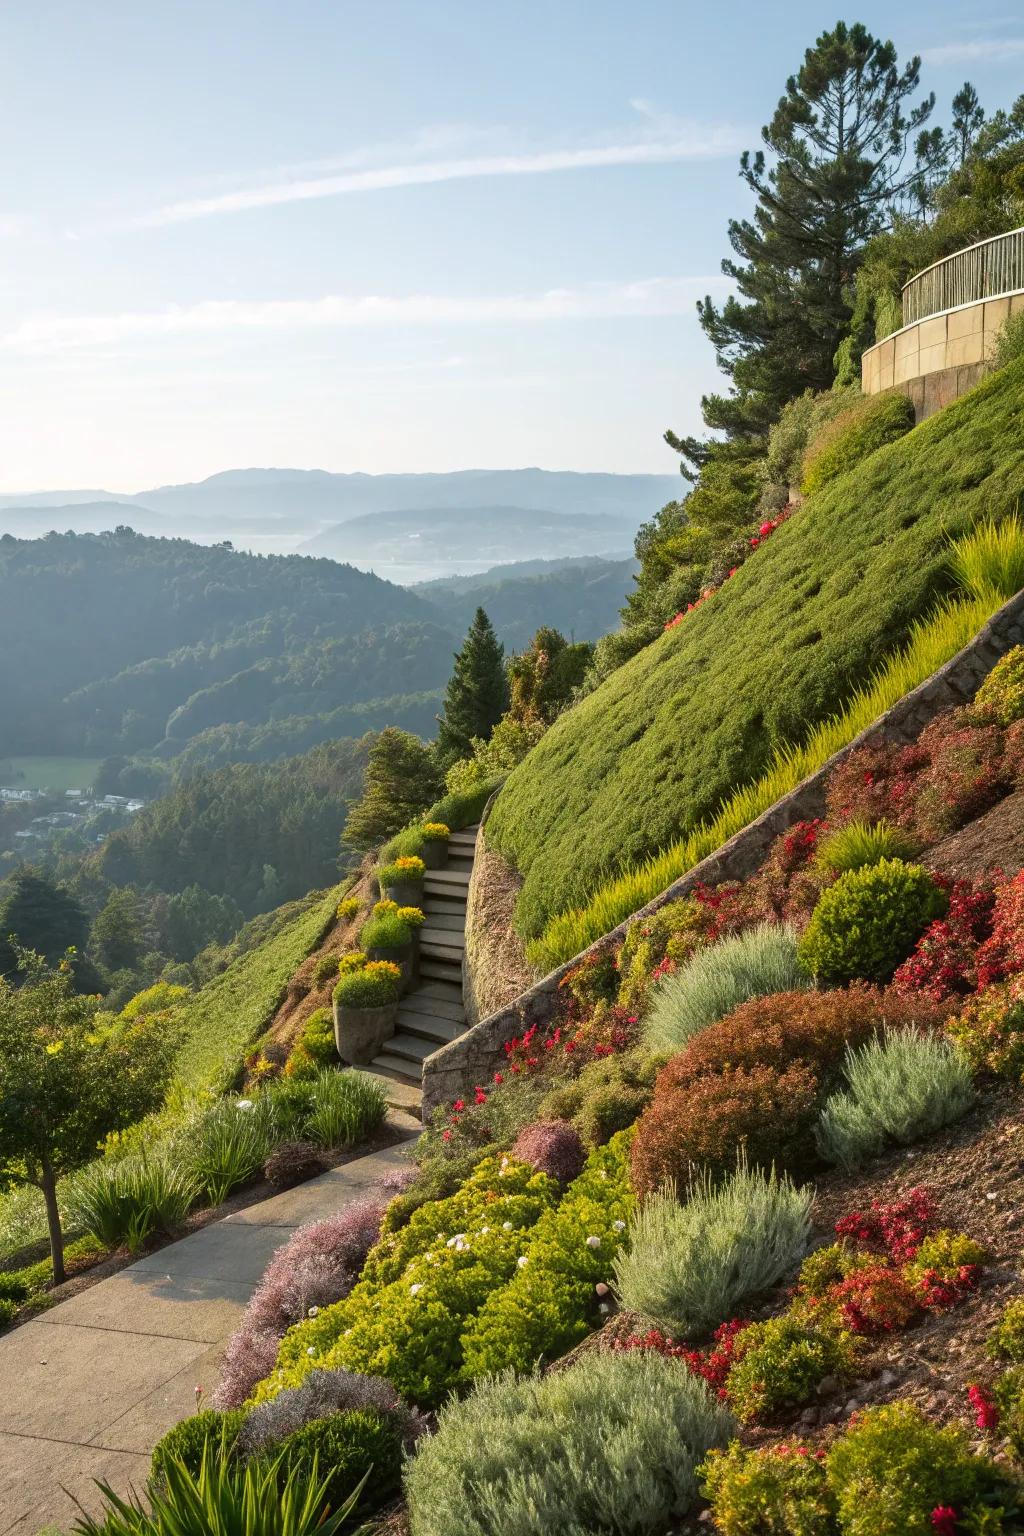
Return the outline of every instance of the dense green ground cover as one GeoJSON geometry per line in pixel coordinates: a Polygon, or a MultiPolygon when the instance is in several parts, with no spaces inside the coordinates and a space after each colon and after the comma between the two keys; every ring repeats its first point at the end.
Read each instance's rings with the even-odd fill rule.
{"type": "Polygon", "coordinates": [[[245,1052],[269,1026],[293,973],[318,944],[334,919],[337,905],[346,887],[341,885],[296,905],[297,914],[256,948],[240,957],[229,968],[201,989],[185,1006],[186,1039],[178,1058],[176,1076],[180,1086],[187,1094],[210,1088],[221,1093],[232,1086],[245,1052]]]}
{"type": "Polygon", "coordinates": [[[608,678],[600,688],[561,718],[509,779],[496,802],[488,826],[490,841],[526,876],[517,914],[522,932],[536,936],[554,914],[582,903],[605,878],[665,846],[715,812],[730,791],[762,773],[777,748],[802,742],[814,724],[833,714],[873,668],[907,637],[911,625],[952,582],[947,563],[948,540],[980,518],[1009,512],[1024,489],[1024,364],[1018,363],[995,374],[965,398],[863,462],[812,497],[714,597],[608,678]]]}

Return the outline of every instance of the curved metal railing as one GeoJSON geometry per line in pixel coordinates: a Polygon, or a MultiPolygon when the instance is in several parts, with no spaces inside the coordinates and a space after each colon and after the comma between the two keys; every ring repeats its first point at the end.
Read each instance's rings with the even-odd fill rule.
{"type": "Polygon", "coordinates": [[[975,244],[938,261],[913,277],[902,289],[902,324],[906,326],[956,307],[1024,290],[1024,227],[975,244]]]}

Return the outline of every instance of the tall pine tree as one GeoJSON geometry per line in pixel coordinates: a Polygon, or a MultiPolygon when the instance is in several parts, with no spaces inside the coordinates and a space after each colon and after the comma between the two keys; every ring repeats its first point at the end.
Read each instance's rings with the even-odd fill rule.
{"type": "Polygon", "coordinates": [[[438,718],[439,727],[437,745],[439,759],[446,767],[470,753],[472,738],[487,739],[507,708],[509,701],[509,686],[504,664],[504,651],[484,610],[478,608],[461,649],[455,656],[453,672],[446,689],[443,712],[438,718]]]}
{"type": "Polygon", "coordinates": [[[440,779],[432,749],[411,733],[389,726],[382,731],[369,751],[362,797],[350,808],[342,835],[342,854],[345,859],[350,849],[367,850],[375,847],[405,827],[432,803],[440,789],[440,779]]]}
{"type": "MultiPolygon", "coordinates": [[[[848,325],[858,256],[866,240],[886,226],[893,210],[928,172],[927,156],[941,152],[931,135],[920,132],[934,105],[933,95],[904,110],[919,84],[920,59],[915,57],[901,70],[893,44],[875,39],[863,26],[839,23],[807,50],[800,71],[789,79],[771,122],[761,130],[766,149],[742,155],[740,175],[758,199],[752,219],[730,221],[729,236],[735,255],[721,264],[739,291],[718,307],[709,297],[698,304],[701,324],[732,387],[730,395],[707,395],[702,403],[706,426],[739,441],[762,438],[784,404],[808,388],[825,389],[834,381],[833,357],[848,325]],[[920,158],[906,162],[911,136],[917,135],[920,158]]],[[[667,435],[693,470],[700,470],[708,445],[667,435]]]]}

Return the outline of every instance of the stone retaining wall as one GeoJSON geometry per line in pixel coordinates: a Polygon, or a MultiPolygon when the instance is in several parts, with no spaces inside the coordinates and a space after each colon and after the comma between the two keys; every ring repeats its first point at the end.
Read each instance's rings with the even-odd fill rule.
{"type": "MultiPolygon", "coordinates": [[[[878,742],[911,743],[940,711],[969,701],[989,671],[1007,650],[1024,642],[1024,595],[1023,591],[1006,603],[967,646],[786,796],[613,931],[523,992],[512,1004],[487,1017],[426,1060],[423,1069],[423,1114],[426,1121],[436,1105],[458,1098],[475,1085],[488,1083],[504,1058],[503,1043],[535,1023],[544,1026],[554,1014],[558,982],[580,959],[608,941],[621,942],[630,923],[669,902],[685,896],[699,883],[713,884],[726,880],[746,878],[757,871],[772,841],[796,822],[822,815],[826,780],[837,764],[855,748],[878,742]]],[[[477,838],[485,837],[486,815],[477,838]]]]}

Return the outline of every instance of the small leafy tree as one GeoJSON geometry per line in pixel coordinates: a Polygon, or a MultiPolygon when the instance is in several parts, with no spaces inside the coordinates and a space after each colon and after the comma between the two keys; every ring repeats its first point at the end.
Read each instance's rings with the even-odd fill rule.
{"type": "Polygon", "coordinates": [[[144,950],[144,934],[136,895],[130,888],[114,889],[93,921],[90,937],[90,948],[98,963],[108,971],[118,971],[136,967],[144,950]]]}
{"type": "Polygon", "coordinates": [[[118,1024],[97,1016],[95,999],[75,994],[70,956],[51,969],[39,955],[21,950],[18,955],[23,983],[17,987],[0,977],[0,1184],[25,1183],[39,1187],[45,1200],[55,1283],[65,1279],[62,1230],[57,1199],[57,1181],[93,1157],[102,1136],[147,1114],[159,1102],[173,1047],[173,1032],[147,1029],[144,1024],[118,1024]]]}
{"type": "Polygon", "coordinates": [[[507,708],[509,701],[509,686],[504,664],[504,648],[498,641],[486,612],[478,608],[461,649],[455,654],[453,672],[446,688],[443,711],[438,718],[439,728],[437,746],[439,756],[445,766],[471,753],[474,738],[487,739],[507,708]]]}

